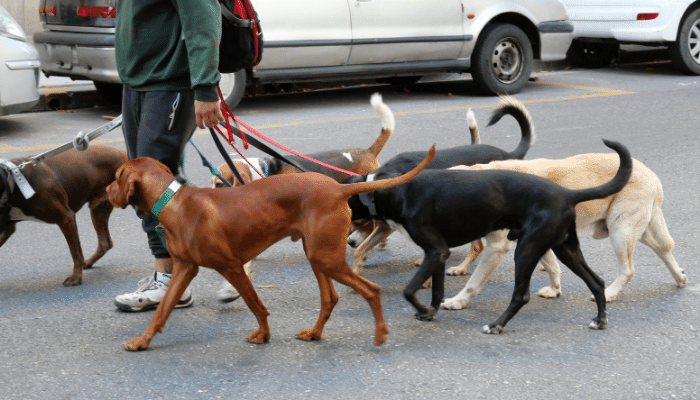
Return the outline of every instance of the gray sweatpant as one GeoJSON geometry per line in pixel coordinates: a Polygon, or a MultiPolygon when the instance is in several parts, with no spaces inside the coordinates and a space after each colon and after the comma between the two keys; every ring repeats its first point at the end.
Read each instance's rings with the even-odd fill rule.
{"type": "MultiPolygon", "coordinates": [[[[128,158],[148,157],[156,159],[166,165],[175,174],[179,174],[179,163],[187,143],[196,128],[196,119],[194,111],[194,91],[170,92],[138,92],[131,89],[128,85],[124,85],[122,104],[122,128],[127,150],[128,158]]],[[[155,230],[159,220],[145,214],[136,206],[136,213],[142,221],[142,226],[148,237],[148,243],[152,253],[157,258],[167,258],[171,256],[161,242],[155,230]]]]}

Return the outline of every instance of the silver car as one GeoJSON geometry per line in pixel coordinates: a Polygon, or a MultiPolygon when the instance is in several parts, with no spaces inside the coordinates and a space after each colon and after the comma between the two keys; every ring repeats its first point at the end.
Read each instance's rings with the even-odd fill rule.
{"type": "MultiPolygon", "coordinates": [[[[410,83],[429,73],[470,73],[479,89],[487,94],[513,94],[521,90],[530,76],[534,58],[546,61],[564,59],[572,38],[573,26],[568,22],[565,7],[560,0],[503,0],[498,2],[483,0],[306,0],[300,1],[254,0],[253,4],[259,16],[264,36],[263,60],[256,68],[222,76],[220,85],[230,106],[238,104],[250,83],[350,80],[378,80],[389,83],[410,83]]],[[[41,0],[40,12],[45,30],[34,34],[34,41],[41,55],[42,69],[46,75],[58,75],[93,80],[98,90],[108,97],[116,97],[120,92],[114,57],[114,17],[119,8],[117,0],[41,0]]]]}
{"type": "Polygon", "coordinates": [[[0,116],[17,113],[28,109],[37,104],[40,94],[37,88],[38,84],[40,62],[37,51],[27,40],[24,32],[19,25],[12,17],[6,9],[0,6],[0,116]]]}

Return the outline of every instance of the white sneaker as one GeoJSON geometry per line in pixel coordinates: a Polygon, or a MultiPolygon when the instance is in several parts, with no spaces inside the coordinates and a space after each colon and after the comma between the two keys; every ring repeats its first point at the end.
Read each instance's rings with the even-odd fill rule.
{"type": "MultiPolygon", "coordinates": [[[[138,282],[139,287],[134,293],[128,293],[117,296],[114,303],[116,307],[124,311],[128,311],[135,312],[151,310],[157,308],[163,298],[169,284],[171,278],[171,274],[165,274],[156,271],[153,276],[146,277],[138,282]]],[[[188,286],[175,308],[184,308],[193,305],[193,298],[188,286]]]]}
{"type": "MultiPolygon", "coordinates": [[[[222,302],[226,303],[231,302],[237,300],[240,296],[236,289],[226,280],[224,280],[221,287],[217,293],[217,298],[222,302]]],[[[246,272],[249,279],[252,280],[254,276],[254,272],[250,272],[251,262],[250,260],[248,263],[244,264],[244,271],[246,272]]]]}

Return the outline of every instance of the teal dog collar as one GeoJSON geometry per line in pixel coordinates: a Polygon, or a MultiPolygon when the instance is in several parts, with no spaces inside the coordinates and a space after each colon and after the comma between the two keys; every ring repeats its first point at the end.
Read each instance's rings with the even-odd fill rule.
{"type": "Polygon", "coordinates": [[[171,183],[169,187],[165,190],[163,194],[160,198],[154,205],[151,210],[153,217],[157,218],[159,214],[163,208],[180,188],[183,185],[176,180],[171,183]]]}

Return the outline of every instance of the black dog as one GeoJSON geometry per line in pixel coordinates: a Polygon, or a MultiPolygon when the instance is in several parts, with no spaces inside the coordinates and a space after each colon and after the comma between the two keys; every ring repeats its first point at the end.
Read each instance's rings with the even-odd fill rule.
{"type": "MultiPolygon", "coordinates": [[[[604,144],[620,155],[620,166],[614,178],[601,186],[580,190],[569,190],[545,178],[511,171],[496,170],[474,171],[444,170],[425,170],[414,179],[399,186],[374,192],[373,204],[366,204],[356,195],[349,200],[354,220],[372,217],[381,219],[398,229],[402,229],[425,251],[425,258],[418,271],[404,290],[404,297],[418,310],[416,317],[421,320],[432,320],[444,298],[445,262],[450,254],[450,249],[480,238],[495,230],[510,229],[509,240],[518,240],[515,252],[515,287],[510,305],[501,317],[484,328],[485,333],[500,333],[505,325],[529,300],[530,277],[541,257],[551,248],[559,259],[585,282],[594,295],[599,313],[589,326],[594,329],[604,329],[607,323],[605,308],[604,282],[587,265],[581,252],[575,226],[575,205],[580,202],[607,197],[621,190],[630,178],[632,171],[632,160],[627,149],[619,143],[604,140],[604,144]],[[415,295],[424,281],[431,276],[433,280],[431,306],[427,307],[418,301],[415,295]]],[[[378,173],[376,178],[387,179],[397,174],[378,173]]],[[[362,181],[366,177],[351,177],[350,182],[362,181]]]]}
{"type": "MultiPolygon", "coordinates": [[[[520,102],[510,97],[503,97],[494,110],[488,125],[490,126],[498,122],[505,115],[510,115],[515,118],[521,129],[521,141],[514,151],[508,152],[491,145],[473,144],[438,150],[433,160],[426,169],[445,169],[460,165],[486,164],[492,161],[524,158],[535,139],[534,127],[529,113],[520,102]]],[[[384,224],[379,223],[374,226],[374,230],[369,237],[361,230],[349,238],[348,242],[353,248],[361,242],[354,255],[354,271],[359,274],[362,269],[362,264],[370,250],[391,234],[393,230],[384,224]],[[356,237],[360,237],[359,241],[356,237]]],[[[422,151],[399,153],[373,172],[374,176],[391,173],[403,174],[414,168],[425,158],[428,152],[422,151]]],[[[362,221],[354,221],[355,229],[368,223],[369,218],[362,221]]],[[[357,178],[344,181],[344,183],[354,182],[357,178]]],[[[476,140],[473,131],[472,141],[476,140]]]]}

